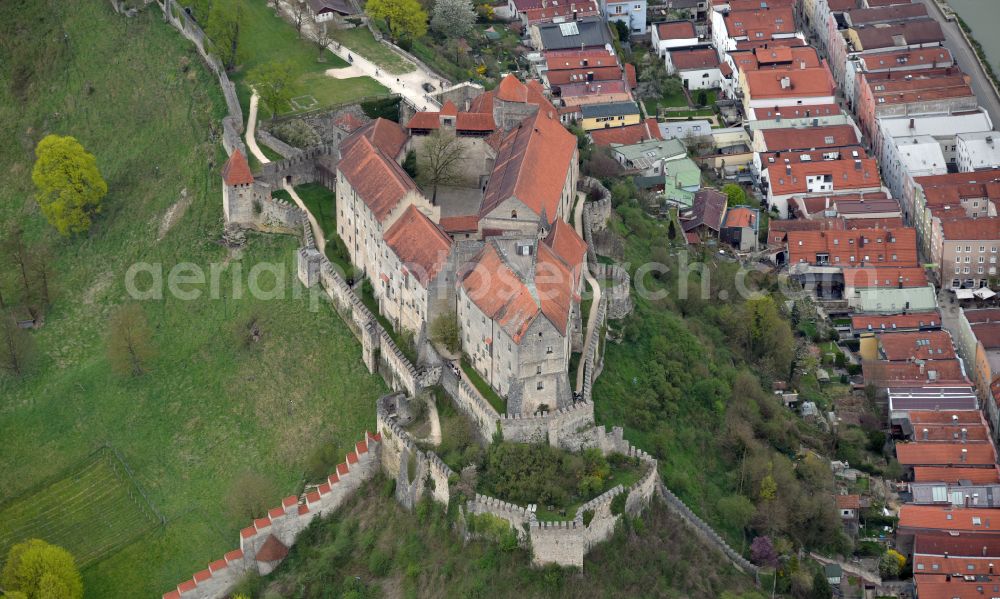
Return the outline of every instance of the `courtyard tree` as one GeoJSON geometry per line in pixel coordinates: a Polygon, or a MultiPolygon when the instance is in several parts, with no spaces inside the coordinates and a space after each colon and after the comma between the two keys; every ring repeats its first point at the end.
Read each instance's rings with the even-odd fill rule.
{"type": "Polygon", "coordinates": [[[36,200],[48,221],[64,236],[89,231],[93,216],[100,212],[101,202],[109,188],[100,173],[94,155],[90,153],[73,137],[50,134],[40,140],[35,150],[36,158],[32,173],[32,180],[36,188],[36,200]]]}
{"type": "Polygon", "coordinates": [[[438,33],[448,38],[461,38],[467,35],[472,29],[477,17],[475,9],[470,0],[437,0],[434,6],[431,21],[431,28],[438,33]]]}
{"type": "Polygon", "coordinates": [[[254,68],[246,75],[250,86],[254,89],[270,112],[272,120],[282,109],[287,106],[292,96],[293,68],[291,62],[286,61],[269,61],[254,68]]]}
{"type": "Polygon", "coordinates": [[[365,8],[366,12],[371,18],[384,20],[393,38],[397,40],[401,37],[418,38],[427,33],[427,14],[417,0],[369,0],[365,8]]]}
{"type": "Polygon", "coordinates": [[[454,312],[449,312],[438,316],[433,322],[431,326],[431,339],[435,342],[445,346],[449,352],[457,352],[460,348],[460,334],[458,326],[457,314],[454,312]]]}
{"type": "Polygon", "coordinates": [[[10,313],[1,313],[0,318],[0,370],[18,379],[26,375],[35,361],[36,355],[34,340],[26,330],[19,327],[14,315],[10,313]]]}
{"type": "Polygon", "coordinates": [[[439,186],[453,184],[459,180],[461,171],[461,163],[465,155],[465,148],[452,131],[437,129],[427,137],[422,149],[418,156],[418,180],[422,186],[431,188],[431,198],[432,204],[436,203],[436,196],[439,186]]]}
{"type": "Polygon", "coordinates": [[[81,599],[83,595],[83,584],[73,556],[65,549],[38,539],[31,539],[11,546],[0,579],[6,597],[16,597],[21,596],[31,599],[81,599]]]}
{"type": "Polygon", "coordinates": [[[747,198],[746,193],[742,186],[734,183],[730,183],[722,186],[722,192],[728,197],[728,204],[730,207],[734,206],[747,205],[747,198]]]}
{"type": "Polygon", "coordinates": [[[112,367],[117,373],[138,376],[143,374],[154,354],[152,343],[152,333],[140,304],[132,303],[119,307],[110,319],[107,343],[108,356],[112,367]]]}
{"type": "Polygon", "coordinates": [[[243,0],[213,0],[204,31],[211,41],[213,48],[218,55],[226,70],[232,70],[236,65],[238,54],[243,13],[243,0]]]}
{"type": "Polygon", "coordinates": [[[23,229],[17,224],[12,224],[4,233],[0,243],[0,253],[5,267],[12,270],[15,274],[15,278],[19,280],[25,294],[30,293],[30,280],[29,276],[30,262],[29,252],[24,240],[23,229]]]}

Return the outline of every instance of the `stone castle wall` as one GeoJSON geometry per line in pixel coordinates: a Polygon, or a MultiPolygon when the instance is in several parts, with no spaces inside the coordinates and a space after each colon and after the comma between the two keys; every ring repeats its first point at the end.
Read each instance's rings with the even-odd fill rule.
{"type": "Polygon", "coordinates": [[[407,509],[412,509],[426,493],[430,493],[433,500],[447,506],[450,501],[449,480],[455,473],[433,452],[420,450],[407,432],[396,422],[395,418],[400,402],[407,400],[398,394],[379,399],[376,406],[377,426],[382,443],[381,464],[384,471],[396,481],[395,493],[397,501],[407,509]]]}
{"type": "Polygon", "coordinates": [[[299,534],[316,516],[325,516],[337,509],[366,481],[373,477],[379,468],[380,436],[366,433],[364,440],[360,441],[324,482],[302,496],[289,496],[282,501],[280,506],[268,510],[264,517],[255,519],[250,526],[240,531],[240,547],[225,554],[223,558],[210,563],[208,567],[163,595],[163,599],[221,599],[249,573],[265,575],[271,572],[282,560],[266,561],[256,559],[258,553],[271,536],[287,548],[293,546],[299,534]]]}
{"type": "Polygon", "coordinates": [[[450,395],[455,405],[472,423],[480,439],[485,442],[490,442],[497,429],[497,424],[500,419],[500,415],[473,386],[462,378],[457,377],[450,369],[444,368],[441,372],[440,382],[445,391],[450,395]]]}
{"type": "Polygon", "coordinates": [[[538,415],[527,416],[517,414],[503,415],[499,418],[504,441],[523,443],[545,443],[572,451],[579,450],[581,443],[571,441],[583,431],[594,428],[594,414],[593,403],[584,400],[550,412],[544,412],[538,415]]]}
{"type": "Polygon", "coordinates": [[[621,266],[617,264],[605,264],[594,262],[588,264],[592,275],[597,279],[610,281],[611,285],[602,289],[602,297],[606,296],[608,300],[608,306],[607,317],[614,319],[621,319],[631,313],[633,306],[631,294],[631,281],[629,273],[621,266]]]}
{"type": "Polygon", "coordinates": [[[281,140],[262,128],[256,128],[255,133],[259,143],[262,143],[279,154],[284,158],[291,158],[303,152],[303,150],[299,148],[290,145],[281,140]]]}
{"type": "Polygon", "coordinates": [[[222,141],[227,153],[231,154],[235,149],[239,149],[244,155],[248,154],[241,136],[243,129],[243,116],[235,86],[229,79],[224,67],[217,57],[209,53],[206,47],[206,36],[200,27],[187,14],[182,6],[175,0],[157,0],[157,4],[161,8],[165,21],[173,26],[186,38],[194,44],[201,57],[218,79],[227,107],[227,116],[222,119],[223,132],[222,141]]]}

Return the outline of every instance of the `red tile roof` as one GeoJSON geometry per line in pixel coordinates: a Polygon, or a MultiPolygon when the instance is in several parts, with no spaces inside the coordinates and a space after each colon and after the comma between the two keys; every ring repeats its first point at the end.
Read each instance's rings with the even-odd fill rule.
{"type": "Polygon", "coordinates": [[[847,267],[864,265],[868,267],[877,266],[914,267],[918,266],[915,230],[910,228],[892,230],[820,230],[788,231],[787,238],[790,264],[801,263],[816,263],[817,254],[827,254],[829,265],[847,267]]]}
{"type": "Polygon", "coordinates": [[[971,509],[905,504],[899,510],[899,527],[914,530],[944,530],[969,533],[983,533],[1000,534],[1000,512],[989,509],[971,509]],[[979,518],[980,524],[973,524],[973,518],[979,518]]]}
{"type": "Polygon", "coordinates": [[[594,144],[598,146],[608,146],[612,144],[632,145],[646,141],[663,139],[655,118],[648,118],[641,123],[622,127],[592,130],[589,134],[594,144]]]}
{"type": "Polygon", "coordinates": [[[561,334],[566,334],[569,319],[573,304],[574,280],[579,280],[579,274],[573,275],[564,261],[547,245],[540,242],[536,259],[535,288],[538,295],[541,311],[561,334]]]}
{"type": "Polygon", "coordinates": [[[917,267],[868,267],[864,268],[847,268],[842,272],[846,286],[857,288],[903,288],[926,287],[928,283],[928,279],[923,268],[917,267]]]}
{"type": "Polygon", "coordinates": [[[921,442],[961,443],[963,434],[967,443],[990,443],[989,431],[985,423],[980,422],[973,424],[933,424],[919,423],[913,426],[915,439],[921,442]]]}
{"type": "Polygon", "coordinates": [[[724,227],[735,227],[742,228],[753,227],[755,218],[755,214],[751,209],[744,207],[738,207],[727,210],[724,223],[724,227]]]}
{"type": "Polygon", "coordinates": [[[931,360],[922,366],[913,362],[866,361],[863,364],[863,375],[866,383],[873,384],[880,388],[949,384],[968,385],[968,381],[964,374],[961,362],[956,359],[931,360]]]}
{"type": "Polygon", "coordinates": [[[1000,217],[982,217],[980,218],[967,218],[942,221],[942,228],[945,241],[972,241],[987,240],[991,241],[1000,240],[1000,217]]]}
{"type": "Polygon", "coordinates": [[[909,329],[916,330],[924,328],[941,328],[941,316],[938,310],[930,312],[919,312],[891,315],[872,315],[858,314],[851,317],[852,328],[855,332],[889,330],[905,330],[909,329]]]}
{"type": "Polygon", "coordinates": [[[538,315],[539,309],[529,290],[502,258],[493,243],[488,242],[473,261],[474,266],[464,276],[461,283],[469,297],[486,316],[496,321],[516,343],[520,343],[530,324],[538,315]]]}
{"type": "Polygon", "coordinates": [[[550,73],[554,71],[568,69],[593,68],[620,65],[616,55],[606,50],[550,50],[544,52],[547,69],[550,73]]]}
{"type": "Polygon", "coordinates": [[[966,479],[973,484],[983,484],[1000,483],[1000,472],[994,468],[972,468],[950,467],[927,467],[919,466],[914,468],[914,482],[930,482],[957,483],[966,479]]]}
{"type": "Polygon", "coordinates": [[[787,128],[780,128],[760,130],[767,151],[805,150],[853,145],[859,143],[857,133],[852,125],[833,125],[831,126],[787,128]]]}
{"type": "Polygon", "coordinates": [[[723,17],[727,33],[730,38],[747,37],[750,41],[769,40],[776,34],[790,34],[796,32],[793,9],[789,6],[764,9],[732,10],[723,17]]]}
{"type": "Polygon", "coordinates": [[[564,184],[570,169],[574,167],[576,152],[576,137],[567,131],[555,117],[542,109],[533,116],[526,119],[505,135],[498,150],[492,173],[484,193],[480,216],[486,216],[508,198],[515,197],[537,214],[545,217],[549,223],[556,218],[564,184]]]}
{"type": "Polygon", "coordinates": [[[886,24],[882,26],[866,26],[853,28],[862,47],[857,50],[870,50],[896,47],[900,38],[904,40],[906,45],[926,44],[944,41],[944,35],[940,25],[934,18],[927,18],[886,24]]]}
{"type": "Polygon", "coordinates": [[[633,90],[637,88],[637,76],[635,66],[631,63],[626,63],[624,66],[625,74],[625,78],[629,86],[633,90]]]}
{"type": "Polygon", "coordinates": [[[957,425],[966,424],[982,424],[984,420],[981,412],[973,410],[933,410],[929,411],[919,410],[911,410],[906,414],[910,421],[915,424],[923,424],[940,425],[953,424],[957,425]]]}
{"type": "MultiPolygon", "coordinates": [[[[950,555],[971,557],[982,556],[1000,556],[1000,539],[980,536],[973,536],[953,535],[945,533],[917,533],[914,538],[914,554],[933,555],[943,556],[946,552],[950,555]]],[[[991,472],[987,469],[977,469],[976,472],[991,472]]]]}
{"type": "Polygon", "coordinates": [[[953,58],[950,51],[942,46],[937,47],[908,49],[896,51],[875,53],[867,55],[863,54],[858,56],[868,72],[875,72],[884,69],[893,69],[902,66],[925,65],[934,67],[953,62],[953,58]]]}
{"type": "Polygon", "coordinates": [[[971,581],[961,577],[949,577],[931,574],[918,574],[914,577],[916,585],[916,591],[920,599],[984,599],[988,597],[992,598],[995,593],[1000,593],[1000,577],[994,576],[974,577],[971,581]]]}
{"type": "Polygon", "coordinates": [[[842,109],[836,104],[812,104],[808,105],[759,108],[754,108],[754,113],[757,120],[772,120],[780,115],[783,119],[804,118],[815,118],[842,114],[842,109]]]}
{"type": "Polygon", "coordinates": [[[551,230],[545,239],[545,244],[553,250],[563,261],[572,273],[578,276],[584,263],[587,249],[587,244],[576,232],[571,226],[561,219],[557,219],[551,230]]]}
{"type": "Polygon", "coordinates": [[[695,27],[693,22],[685,20],[678,20],[659,23],[655,24],[657,31],[658,39],[663,40],[686,39],[697,38],[695,27]]]}
{"type": "Polygon", "coordinates": [[[288,554],[288,547],[285,545],[273,535],[269,535],[261,547],[257,552],[256,557],[256,561],[261,562],[275,562],[284,559],[288,554]]]}
{"type": "Polygon", "coordinates": [[[572,83],[585,83],[589,81],[597,81],[622,80],[622,69],[616,65],[609,66],[595,67],[583,67],[575,69],[566,69],[549,72],[546,76],[550,85],[564,85],[572,83]]]}
{"type": "Polygon", "coordinates": [[[451,248],[451,239],[432,221],[415,206],[411,204],[384,234],[383,238],[388,246],[396,255],[407,271],[417,279],[422,286],[426,287],[430,281],[434,280],[447,262],[451,248]]]}
{"type": "Polygon", "coordinates": [[[557,17],[567,17],[575,15],[580,18],[600,15],[600,8],[594,0],[559,4],[550,4],[544,7],[526,9],[523,12],[529,24],[548,22],[554,21],[557,17]]]}
{"type": "Polygon", "coordinates": [[[878,337],[882,353],[885,359],[892,361],[905,361],[913,359],[931,360],[946,359],[955,359],[956,355],[951,336],[947,331],[941,330],[930,331],[881,333],[878,337]]]}
{"type": "Polygon", "coordinates": [[[417,190],[416,185],[394,159],[373,145],[363,129],[344,140],[340,147],[342,157],[337,167],[358,195],[379,222],[385,219],[406,195],[417,190]]]}
{"type": "Polygon", "coordinates": [[[527,87],[512,74],[507,74],[501,81],[495,91],[495,98],[505,101],[527,103],[527,87]]]}
{"type": "Polygon", "coordinates": [[[678,71],[691,70],[703,70],[719,67],[719,61],[718,56],[715,50],[711,48],[697,48],[695,49],[673,50],[669,53],[674,66],[678,71]]]}
{"type": "MultiPolygon", "coordinates": [[[[996,461],[996,454],[992,445],[988,443],[970,443],[966,444],[954,443],[913,442],[913,443],[896,443],[896,452],[899,463],[906,466],[994,466],[996,461]]],[[[1000,519],[996,522],[1000,525],[1000,519]]]]}
{"type": "Polygon", "coordinates": [[[237,185],[251,184],[254,180],[247,160],[241,151],[237,147],[224,165],[222,172],[222,176],[226,185],[232,186],[237,185]]]}
{"type": "Polygon", "coordinates": [[[861,505],[860,496],[855,494],[856,495],[836,495],[835,498],[836,505],[838,509],[860,509],[861,505]]]}
{"type": "Polygon", "coordinates": [[[834,189],[839,190],[877,189],[881,187],[881,178],[875,159],[862,159],[858,160],[842,159],[840,160],[792,163],[788,165],[775,164],[768,167],[768,181],[774,196],[790,194],[808,193],[807,176],[829,176],[834,189]]]}
{"type": "Polygon", "coordinates": [[[349,133],[353,132],[365,124],[362,120],[355,115],[349,112],[344,112],[333,120],[334,124],[349,133]]]}
{"type": "Polygon", "coordinates": [[[478,229],[479,215],[468,215],[464,216],[441,217],[440,222],[441,227],[448,233],[467,233],[477,231],[478,229]]]}
{"type": "Polygon", "coordinates": [[[834,95],[834,84],[829,69],[825,66],[801,69],[795,68],[768,70],[747,71],[745,74],[749,96],[753,100],[777,98],[820,98],[834,95]],[[786,80],[786,86],[782,85],[782,80],[786,80]]]}
{"type": "Polygon", "coordinates": [[[239,549],[225,553],[224,559],[229,563],[243,558],[243,551],[239,549]]]}

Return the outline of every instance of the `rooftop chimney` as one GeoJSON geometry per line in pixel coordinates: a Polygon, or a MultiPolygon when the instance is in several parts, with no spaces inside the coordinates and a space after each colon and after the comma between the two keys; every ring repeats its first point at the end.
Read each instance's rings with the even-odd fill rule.
{"type": "Polygon", "coordinates": [[[923,441],[928,441],[929,439],[929,431],[927,428],[923,428],[922,432],[923,434],[923,441]]]}
{"type": "Polygon", "coordinates": [[[955,414],[953,414],[951,418],[953,424],[957,424],[958,422],[958,416],[955,414]]]}
{"type": "Polygon", "coordinates": [[[961,430],[961,439],[962,443],[966,443],[967,441],[967,432],[968,434],[967,428],[963,427],[961,430]]]}
{"type": "Polygon", "coordinates": [[[962,448],[961,451],[961,455],[960,460],[963,464],[967,462],[967,455],[968,451],[966,448],[962,448]]]}

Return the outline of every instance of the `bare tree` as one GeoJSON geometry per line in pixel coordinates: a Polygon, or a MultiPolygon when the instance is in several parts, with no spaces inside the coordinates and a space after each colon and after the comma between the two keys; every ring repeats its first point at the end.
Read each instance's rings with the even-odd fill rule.
{"type": "Polygon", "coordinates": [[[30,271],[36,284],[37,292],[43,308],[47,310],[51,305],[53,297],[53,288],[52,284],[54,277],[54,267],[55,257],[51,247],[46,244],[39,244],[32,247],[31,252],[30,271]]]}
{"type": "Polygon", "coordinates": [[[453,184],[459,180],[461,171],[460,167],[465,155],[465,148],[452,131],[437,129],[428,136],[418,157],[418,179],[424,187],[430,187],[432,191],[432,204],[436,204],[436,196],[439,186],[453,184]]]}
{"type": "Polygon", "coordinates": [[[321,62],[325,60],[325,52],[331,40],[327,30],[326,23],[319,23],[314,20],[316,34],[315,41],[317,45],[319,54],[318,60],[321,62]]]}
{"type": "Polygon", "coordinates": [[[20,226],[15,224],[8,228],[0,242],[0,251],[3,255],[4,261],[13,266],[20,276],[25,294],[29,293],[31,288],[29,275],[30,253],[24,242],[23,231],[20,226]]]}
{"type": "Polygon", "coordinates": [[[231,513],[241,518],[259,518],[264,516],[270,504],[278,494],[277,490],[270,480],[255,472],[246,471],[232,481],[227,497],[227,504],[231,513]]]}
{"type": "Polygon", "coordinates": [[[152,334],[144,313],[140,305],[133,303],[120,307],[110,319],[107,346],[110,363],[117,372],[134,376],[140,376],[145,372],[147,363],[153,356],[154,352],[151,342],[152,334]]]}
{"type": "Polygon", "coordinates": [[[290,0],[290,8],[296,30],[301,39],[302,28],[306,12],[306,8],[305,3],[301,0],[290,0]]]}
{"type": "Polygon", "coordinates": [[[19,327],[13,315],[8,313],[0,314],[0,369],[16,377],[21,377],[26,373],[36,354],[33,340],[27,331],[19,327]]]}

